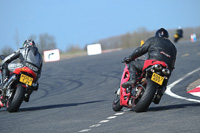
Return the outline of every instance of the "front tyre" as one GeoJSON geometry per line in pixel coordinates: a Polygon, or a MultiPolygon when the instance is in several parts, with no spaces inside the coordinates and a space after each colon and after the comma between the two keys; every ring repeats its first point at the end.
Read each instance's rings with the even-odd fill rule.
{"type": "Polygon", "coordinates": [[[16,90],[13,92],[12,91],[12,95],[8,100],[6,106],[8,112],[17,112],[24,98],[25,93],[25,89],[20,82],[19,84],[18,82],[16,90]]]}
{"type": "Polygon", "coordinates": [[[151,103],[153,99],[157,88],[157,84],[149,79],[147,79],[147,84],[146,88],[143,93],[141,97],[137,103],[135,105],[135,102],[132,102],[132,109],[137,112],[143,112],[147,111],[147,110],[151,103]]]}
{"type": "Polygon", "coordinates": [[[119,111],[124,107],[120,105],[120,87],[116,93],[116,95],[113,101],[112,108],[113,110],[117,112],[118,111],[119,111]]]}

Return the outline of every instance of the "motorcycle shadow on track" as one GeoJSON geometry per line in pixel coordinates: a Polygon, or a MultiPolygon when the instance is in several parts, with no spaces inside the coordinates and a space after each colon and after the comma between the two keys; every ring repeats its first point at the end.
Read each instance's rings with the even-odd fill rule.
{"type": "Polygon", "coordinates": [[[89,104],[103,102],[106,100],[98,100],[96,101],[91,101],[79,103],[74,103],[60,104],[55,104],[42,106],[32,107],[24,108],[20,108],[19,111],[20,112],[34,111],[45,110],[59,108],[63,108],[72,106],[76,106],[80,105],[89,104]]]}
{"type": "Polygon", "coordinates": [[[170,105],[164,106],[154,107],[150,107],[148,111],[152,112],[157,111],[170,110],[175,109],[179,109],[189,107],[200,107],[200,103],[188,103],[186,104],[182,104],[170,105]]]}

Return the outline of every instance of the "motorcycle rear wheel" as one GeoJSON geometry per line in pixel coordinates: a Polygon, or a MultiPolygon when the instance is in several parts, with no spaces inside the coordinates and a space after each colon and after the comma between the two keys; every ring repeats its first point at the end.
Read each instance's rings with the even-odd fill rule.
{"type": "Polygon", "coordinates": [[[116,93],[116,95],[113,101],[112,105],[112,109],[117,112],[118,111],[119,111],[124,107],[120,105],[120,87],[116,93]]]}
{"type": "Polygon", "coordinates": [[[149,79],[147,79],[147,84],[146,88],[143,93],[141,97],[137,103],[135,105],[135,102],[132,102],[132,109],[137,112],[143,112],[147,111],[147,110],[149,107],[153,99],[157,88],[157,84],[149,79]]]}
{"type": "Polygon", "coordinates": [[[174,38],[174,42],[177,43],[179,39],[180,38],[174,38]]]}
{"type": "Polygon", "coordinates": [[[18,82],[16,90],[14,90],[16,91],[12,93],[12,95],[8,100],[6,106],[8,112],[17,112],[24,98],[25,93],[25,89],[20,82],[19,84],[18,82]]]}

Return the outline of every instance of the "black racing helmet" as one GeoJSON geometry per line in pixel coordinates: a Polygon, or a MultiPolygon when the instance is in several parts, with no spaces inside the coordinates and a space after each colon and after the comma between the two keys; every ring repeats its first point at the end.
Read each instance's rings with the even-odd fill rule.
{"type": "Polygon", "coordinates": [[[29,40],[25,40],[23,44],[23,47],[26,48],[32,46],[30,47],[35,47],[35,42],[33,40],[27,39],[29,40]]]}
{"type": "Polygon", "coordinates": [[[158,37],[168,38],[169,36],[169,34],[167,30],[163,28],[160,28],[160,29],[156,31],[155,36],[158,37]]]}

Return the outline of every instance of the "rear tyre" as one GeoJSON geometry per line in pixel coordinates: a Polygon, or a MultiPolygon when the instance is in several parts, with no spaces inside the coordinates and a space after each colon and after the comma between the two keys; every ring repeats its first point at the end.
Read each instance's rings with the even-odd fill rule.
{"type": "Polygon", "coordinates": [[[12,95],[8,100],[6,106],[8,112],[17,112],[24,98],[25,92],[25,88],[21,85],[23,84],[18,83],[17,86],[16,90],[13,92],[12,91],[12,95]]]}
{"type": "Polygon", "coordinates": [[[143,94],[137,103],[135,105],[135,102],[132,102],[132,109],[137,112],[143,112],[147,111],[147,110],[149,107],[153,99],[157,88],[157,84],[149,79],[147,79],[147,86],[143,93],[143,94]]]}
{"type": "Polygon", "coordinates": [[[113,110],[117,112],[118,111],[119,111],[124,107],[120,105],[120,87],[116,93],[116,95],[113,101],[112,108],[113,110]]]}

